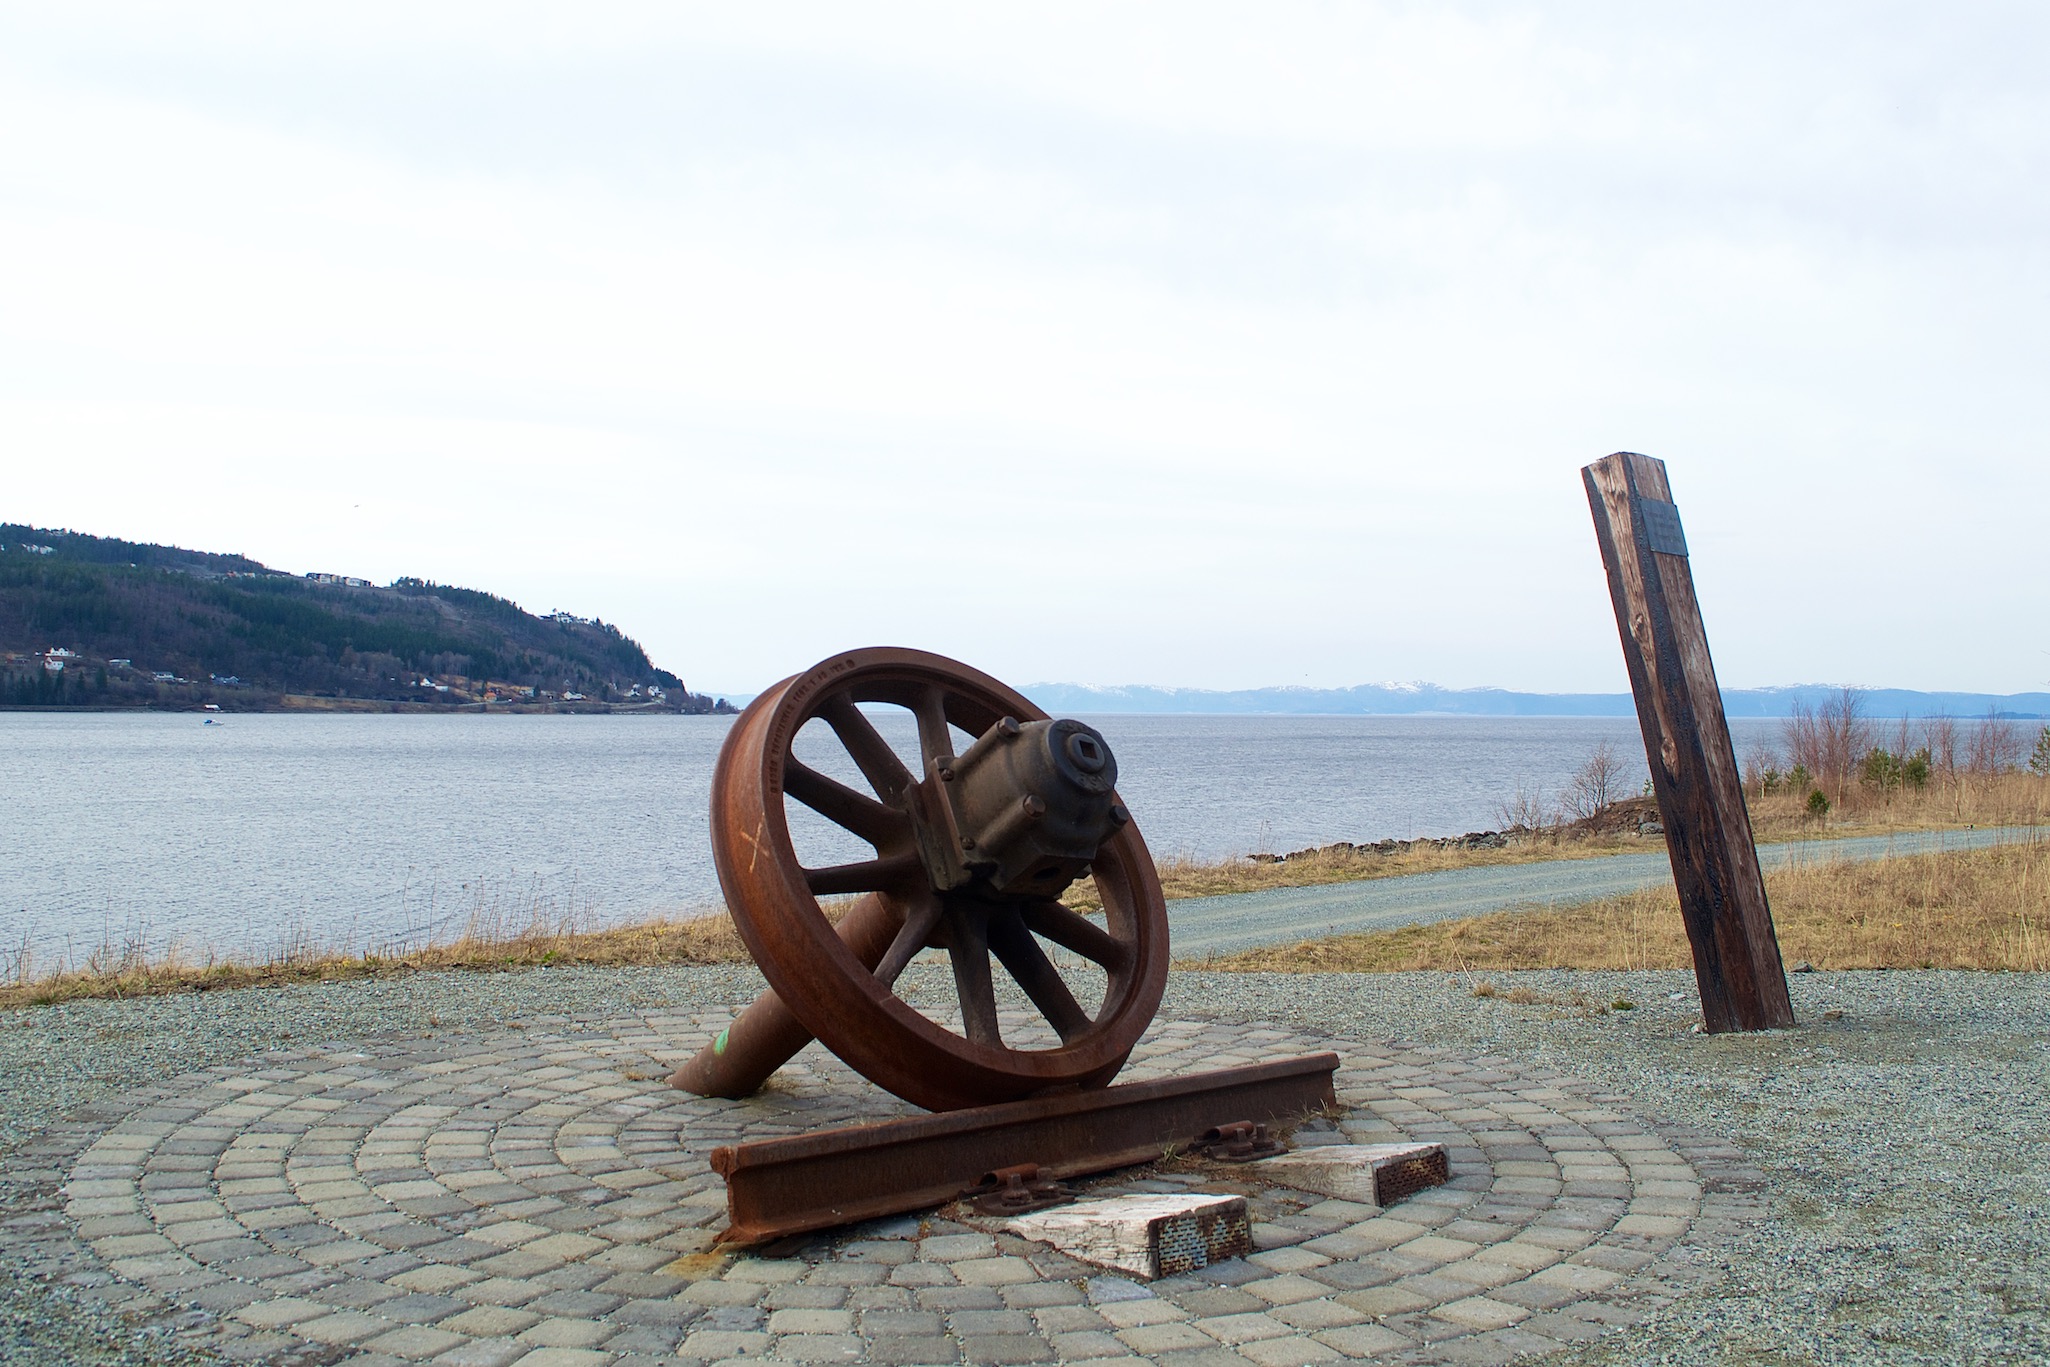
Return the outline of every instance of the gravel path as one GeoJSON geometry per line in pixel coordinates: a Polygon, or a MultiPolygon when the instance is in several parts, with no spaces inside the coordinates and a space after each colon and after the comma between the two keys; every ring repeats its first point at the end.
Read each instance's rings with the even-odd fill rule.
{"type": "MultiPolygon", "coordinates": [[[[1254,1022],[1503,1055],[1521,1066],[1561,1069],[1626,1097],[1648,1119],[1729,1136],[1766,1174],[1770,1216],[1737,1240],[1706,1252],[1722,1280],[1647,1319],[1552,1358],[1551,1362],[2034,1363],[2050,1356],[2050,980],[2030,975],[1899,973],[1802,974],[1793,983],[1802,1028],[1753,1036],[1696,1036],[1691,980],[1682,974],[1523,974],[1513,980],[1537,999],[1518,1006],[1439,975],[1228,975],[1177,973],[1162,1016],[1254,1022]],[[1622,998],[1633,1010],[1589,1010],[1622,998]]],[[[0,1172],[25,1140],[67,1114],[121,1091],[275,1047],[460,1031],[491,1033],[548,1019],[606,1018],[633,1007],[726,1003],[746,997],[760,982],[749,968],[681,968],[430,975],[384,981],[69,1005],[0,1014],[0,1172]]],[[[59,1299],[0,1268],[0,1362],[170,1362],[190,1356],[175,1332],[144,1341],[74,1300],[59,1299]]]]}
{"type": "Polygon", "coordinates": [[[1181,975],[1171,996],[1187,1011],[1206,996],[1220,1013],[1307,1024],[1368,1037],[1420,1037],[1452,1048],[1488,1048],[1527,1064],[1549,1065],[1630,1097],[1643,1115],[1728,1136],[1766,1172],[1772,1217],[1734,1247],[1716,1251],[1724,1283],[1614,1338],[1551,1361],[1585,1363],[2041,1363],[2050,1360],[2050,982],[2040,975],[1889,972],[1796,975],[1791,984],[1801,1028],[1746,1036],[1700,1036],[1692,975],[1541,972],[1496,978],[1552,998],[1637,1002],[1637,1009],[1593,1015],[1568,1005],[1513,1005],[1433,975],[1181,975]]]}
{"type": "MultiPolygon", "coordinates": [[[[1194,957],[1340,934],[1475,916],[1515,907],[1540,907],[1588,902],[1671,881],[1670,860],[1663,851],[1505,866],[1486,866],[1344,883],[1177,900],[1169,904],[1174,946],[1179,956],[1194,957]]],[[[2043,836],[2041,828],[1992,828],[1975,830],[1907,833],[1836,840],[1776,843],[1758,847],[1766,869],[1823,860],[1863,861],[1949,849],[1972,849],[2043,836]]]]}

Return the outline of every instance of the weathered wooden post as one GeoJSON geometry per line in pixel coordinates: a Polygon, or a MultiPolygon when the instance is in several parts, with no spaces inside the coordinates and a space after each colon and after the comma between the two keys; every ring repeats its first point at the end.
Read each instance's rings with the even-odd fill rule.
{"type": "Polygon", "coordinates": [[[1582,469],[1609,584],[1687,933],[1691,941],[1706,1030],[1716,1032],[1790,1026],[1795,1020],[1744,801],[1739,772],[1695,594],[1687,548],[1662,461],[1619,451],[1582,469]]]}

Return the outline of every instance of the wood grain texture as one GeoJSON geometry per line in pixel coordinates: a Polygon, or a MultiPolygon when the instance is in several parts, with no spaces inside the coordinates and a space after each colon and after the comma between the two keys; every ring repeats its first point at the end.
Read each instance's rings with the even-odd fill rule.
{"type": "Polygon", "coordinates": [[[1051,1245],[1068,1256],[1150,1280],[1251,1253],[1250,1228],[1245,1197],[1194,1193],[1169,1194],[1137,1193],[1070,1204],[1014,1218],[1005,1224],[1010,1232],[1051,1245]]]}
{"type": "Polygon", "coordinates": [[[1633,453],[1615,453],[1582,469],[1605,568],[1696,970],[1706,1027],[1711,1032],[1782,1027],[1795,1023],[1744,798],[1687,555],[1652,552],[1639,506],[1646,501],[1673,502],[1663,462],[1633,453]]]}
{"type": "Polygon", "coordinates": [[[1392,1166],[1436,1159],[1442,1164],[1446,1157],[1440,1143],[1412,1143],[1308,1145],[1259,1161],[1253,1171],[1263,1180],[1371,1207],[1379,1208],[1382,1171],[1392,1166]]]}

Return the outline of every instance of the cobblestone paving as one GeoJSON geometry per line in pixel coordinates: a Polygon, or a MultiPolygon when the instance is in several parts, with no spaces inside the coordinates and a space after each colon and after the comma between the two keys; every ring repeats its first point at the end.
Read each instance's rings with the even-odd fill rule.
{"type": "Polygon", "coordinates": [[[1382,1212],[1188,1169],[1120,1176],[1098,1190],[1243,1189],[1252,1196],[1257,1253],[1150,1286],[1109,1275],[952,1211],[841,1230],[782,1257],[732,1256],[710,1247],[723,1218],[723,1186],[707,1167],[715,1145],[908,1112],[814,1046],[757,1098],[737,1103],[686,1097],[659,1080],[730,1018],[722,1013],[639,1014],[597,1023],[545,1021],[486,1037],[457,1035],[268,1054],[250,1066],[195,1074],[96,1106],[12,1156],[16,1196],[0,1217],[0,1242],[46,1275],[117,1306],[145,1325],[243,1360],[554,1367],[751,1360],[906,1364],[1148,1361],[1281,1367],[1360,1356],[1407,1362],[1495,1362],[1596,1336],[1700,1285],[1698,1250],[1759,1213],[1758,1176],[1714,1138],[1654,1129],[1581,1083],[1494,1059],[1194,1021],[1157,1022],[1124,1076],[1133,1079],[1337,1048],[1342,1116],[1304,1141],[1440,1140],[1451,1153],[1453,1181],[1382,1212]]]}

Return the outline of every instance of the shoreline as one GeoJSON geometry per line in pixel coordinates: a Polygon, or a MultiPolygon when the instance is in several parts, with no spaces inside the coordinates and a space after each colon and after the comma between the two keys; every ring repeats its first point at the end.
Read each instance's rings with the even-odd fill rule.
{"type": "MultiPolygon", "coordinates": [[[[103,946],[84,969],[66,968],[0,983],[0,1011],[40,1009],[85,999],[129,1000],[260,987],[398,979],[444,971],[490,974],[568,967],[606,968],[731,965],[752,967],[749,953],[724,907],[708,907],[591,929],[538,919],[516,928],[473,920],[452,940],[409,947],[348,950],[315,946],[263,959],[181,951],[153,960],[138,951],[103,946]]],[[[1504,903],[1350,931],[1317,915],[1262,943],[1225,945],[1184,920],[1181,937],[1197,936],[1196,949],[1176,954],[1175,971],[1294,972],[1512,971],[1676,967],[1687,961],[1668,884],[1652,884],[1622,895],[1600,885],[1580,897],[1513,896],[1504,903]],[[1579,920],[1627,921],[1630,942],[1645,948],[1629,963],[1609,963],[1580,935],[1578,964],[1528,960],[1533,946],[1504,950],[1505,926],[1544,926],[1537,940],[1557,945],[1574,942],[1579,920]]],[[[1829,856],[1827,839],[1789,844],[1766,863],[1769,895],[1782,899],[1792,887],[1812,902],[1816,885],[1854,884],[1877,869],[1882,880],[1868,913],[1909,917],[1916,870],[1941,864],[1952,877],[1987,879],[1984,865],[2012,853],[2033,865],[2043,861],[2047,827],[1978,832],[1969,848],[1880,854],[1856,863],[1829,856]]],[[[1213,920],[1241,923],[1251,908],[1278,901],[1341,897],[1348,886],[1369,885],[1368,901],[1405,904],[1466,874],[1513,880],[1556,873],[1613,855],[1642,862],[1650,853],[1611,849],[1561,859],[1481,862],[1216,895],[1169,896],[1167,912],[1195,903],[1213,920]]],[[[1970,971],[2016,971],[2006,963],[1924,961],[1896,947],[1875,963],[1838,958],[1847,969],[1939,967],[1970,971]]],[[[1809,947],[1787,952],[1790,966],[1802,954],[1834,972],[1831,951],[1809,947]]],[[[1092,907],[1086,883],[1067,900],[1080,911],[1092,907]]],[[[1780,937],[1820,933],[1789,921],[1780,937]]],[[[1891,839],[1887,833],[1847,837],[1850,841],[1891,839]]],[[[848,904],[842,900],[826,907],[832,919],[848,904]]],[[[1596,947],[1614,937],[1605,929],[1593,937],[1596,947]]],[[[1930,921],[1927,908],[1914,908],[1914,920],[1930,921]]]]}
{"type": "Polygon", "coordinates": [[[339,714],[368,715],[625,715],[738,716],[734,709],[695,711],[659,704],[624,704],[595,701],[563,703],[517,703],[495,702],[432,703],[395,700],[309,698],[304,701],[274,706],[237,707],[224,704],[48,705],[0,704],[0,713],[27,715],[125,714],[134,713],[222,716],[339,714]]]}

